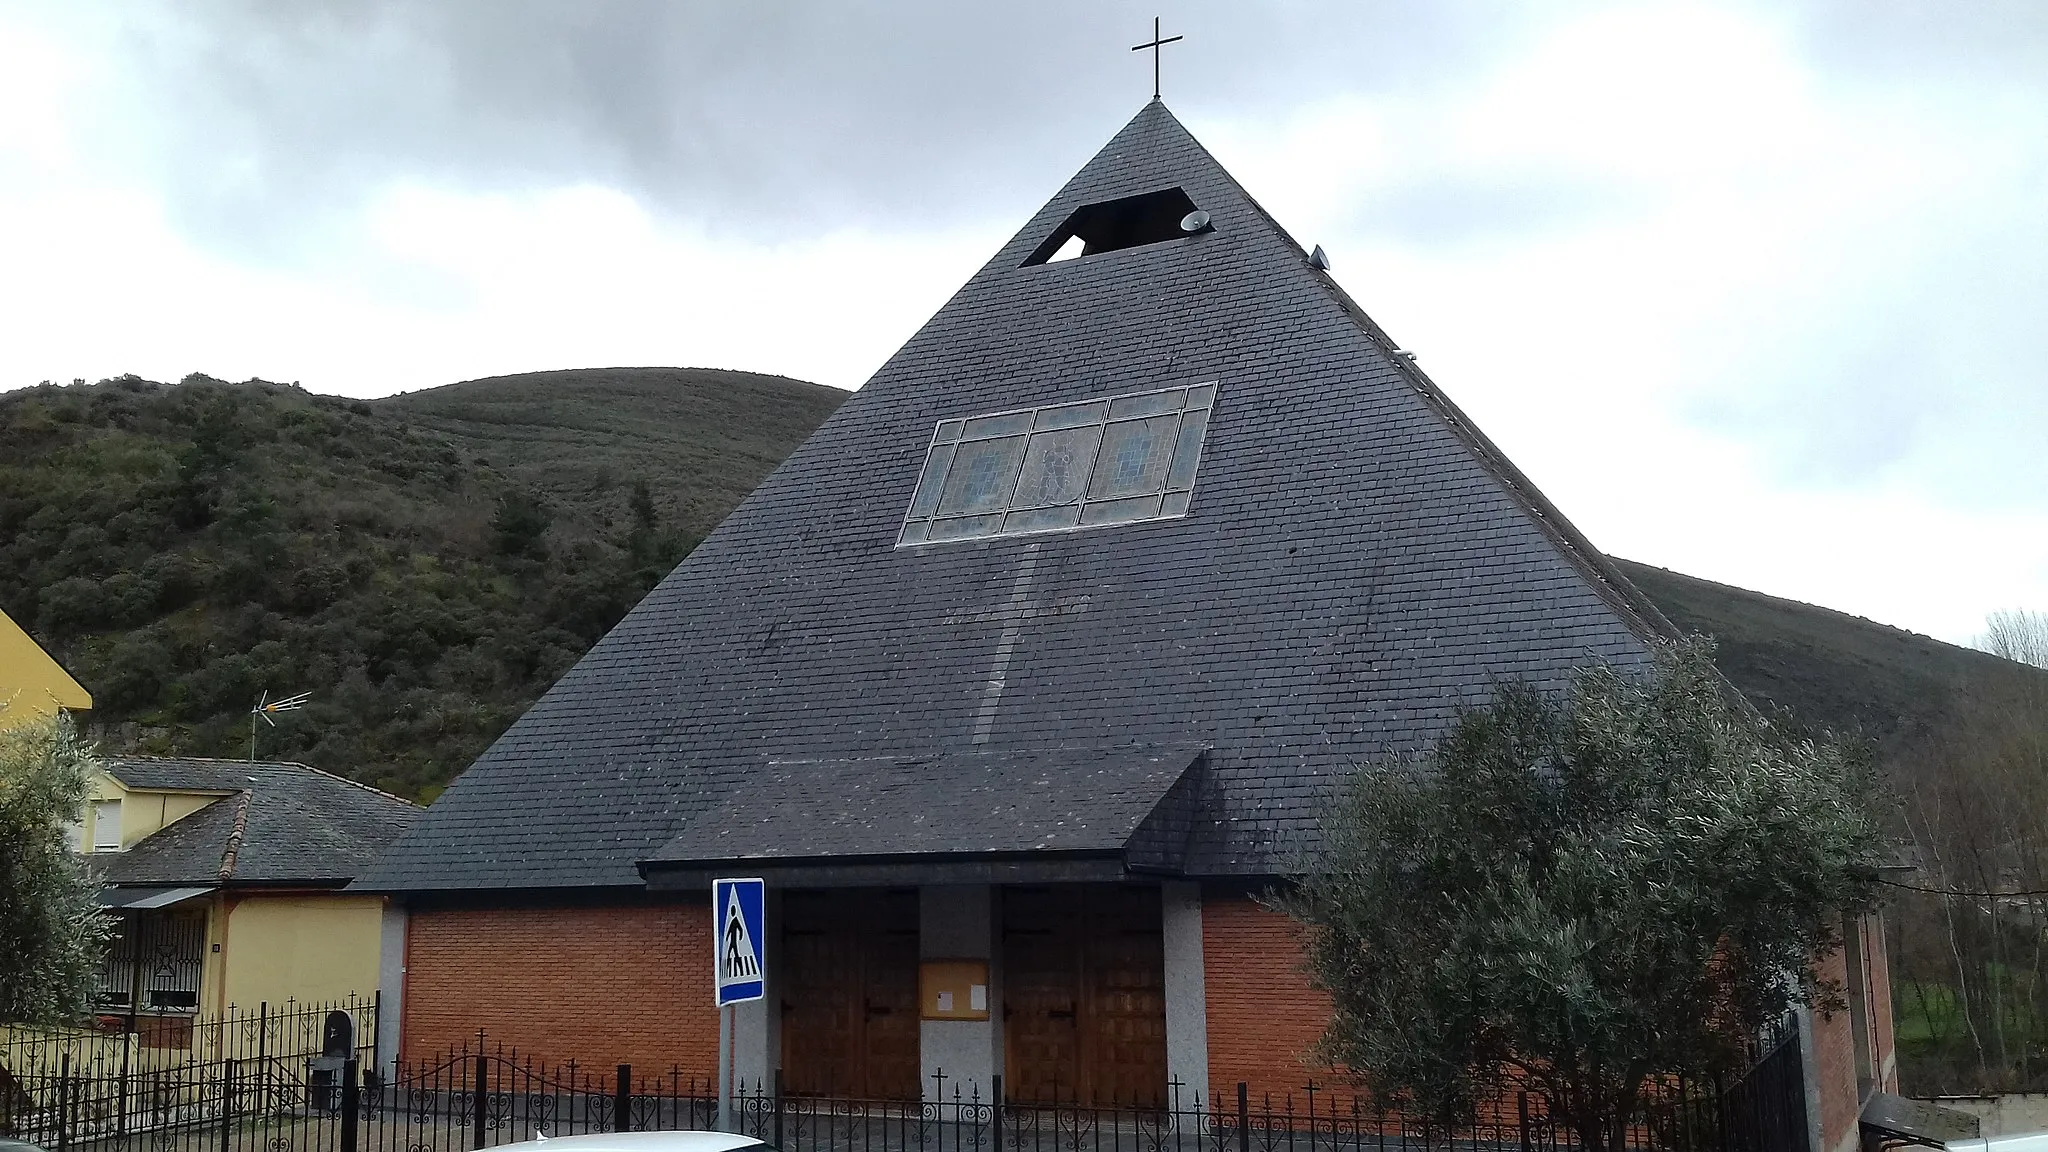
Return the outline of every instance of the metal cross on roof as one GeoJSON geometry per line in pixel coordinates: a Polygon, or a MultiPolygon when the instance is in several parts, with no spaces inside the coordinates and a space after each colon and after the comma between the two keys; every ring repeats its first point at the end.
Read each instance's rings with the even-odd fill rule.
{"type": "Polygon", "coordinates": [[[1130,49],[1135,52],[1150,49],[1154,57],[1154,88],[1153,99],[1160,99],[1160,48],[1164,45],[1183,40],[1182,35],[1162,39],[1160,35],[1160,19],[1155,16],[1154,38],[1151,42],[1134,46],[1130,49]]]}

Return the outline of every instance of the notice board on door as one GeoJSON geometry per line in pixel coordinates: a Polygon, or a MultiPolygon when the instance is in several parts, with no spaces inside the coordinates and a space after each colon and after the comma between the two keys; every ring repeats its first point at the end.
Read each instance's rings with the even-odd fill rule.
{"type": "Polygon", "coordinates": [[[990,1019],[988,977],[989,965],[987,960],[930,960],[921,963],[919,985],[920,1015],[921,1019],[983,1021],[990,1019]]]}

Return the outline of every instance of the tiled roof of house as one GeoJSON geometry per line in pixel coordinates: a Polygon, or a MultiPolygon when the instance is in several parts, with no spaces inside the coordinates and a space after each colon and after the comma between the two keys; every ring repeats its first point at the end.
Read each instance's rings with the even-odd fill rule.
{"type": "Polygon", "coordinates": [[[221,798],[118,853],[89,858],[105,883],[121,885],[192,885],[305,882],[326,885],[345,884],[416,820],[423,810],[408,801],[298,763],[137,757],[108,759],[105,769],[129,789],[177,792],[218,792],[221,798]]]}
{"type": "MultiPolygon", "coordinates": [[[[1271,875],[1314,827],[1333,784],[1365,757],[1418,748],[1505,677],[1557,684],[1589,662],[1641,663],[1670,624],[1538,494],[1156,101],[1136,117],[848,401],[658,587],[477,761],[360,883],[383,891],[640,885],[637,866],[753,789],[788,788],[788,764],[1040,749],[1203,748],[1206,779],[1182,866],[1190,876],[1271,875]],[[937,421],[1209,381],[1218,384],[1192,505],[1182,519],[902,547],[897,541],[937,421]],[[1079,207],[1172,187],[1209,215],[1214,230],[1056,263],[1025,263],[1079,207]]],[[[838,834],[792,808],[778,830],[797,851],[838,834]]],[[[836,767],[815,786],[846,788],[836,767]]]]}

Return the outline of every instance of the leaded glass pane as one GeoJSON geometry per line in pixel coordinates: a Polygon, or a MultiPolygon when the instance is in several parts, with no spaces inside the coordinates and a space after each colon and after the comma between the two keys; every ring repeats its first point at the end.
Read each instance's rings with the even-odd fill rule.
{"type": "Polygon", "coordinates": [[[1026,411],[978,418],[967,421],[964,436],[970,438],[987,437],[1020,433],[1030,430],[1034,413],[1026,411]]]}
{"type": "Polygon", "coordinates": [[[1182,405],[1183,390],[1175,389],[1119,398],[1111,402],[1109,414],[1111,419],[1153,415],[1179,411],[1182,405]]]}
{"type": "Polygon", "coordinates": [[[898,540],[903,545],[1049,531],[1186,515],[1217,385],[1210,383],[939,422],[898,540]]]}
{"type": "Polygon", "coordinates": [[[1079,521],[1080,509],[1077,505],[1012,512],[1006,517],[1003,528],[1004,534],[1013,533],[1045,531],[1073,527],[1079,521]]]}
{"type": "Polygon", "coordinates": [[[1088,494],[1090,500],[1146,494],[1160,490],[1171,457],[1179,418],[1174,415],[1119,422],[1108,426],[1095,466],[1088,494]]]}
{"type": "Polygon", "coordinates": [[[999,514],[935,520],[932,524],[929,540],[935,541],[992,535],[1000,530],[1003,517],[999,514]]]}
{"type": "Polygon", "coordinates": [[[999,439],[963,442],[955,448],[938,509],[939,514],[947,516],[988,511],[1001,511],[1008,503],[1024,451],[1026,436],[1013,436],[999,439]]]}
{"type": "Polygon", "coordinates": [[[1065,405],[1039,410],[1034,427],[1041,430],[1067,428],[1085,424],[1099,424],[1103,421],[1107,407],[1107,401],[1098,401],[1084,404],[1065,405]]]}
{"type": "Polygon", "coordinates": [[[1176,449],[1165,486],[1170,490],[1191,488],[1199,462],[1208,415],[1207,410],[1190,412],[1182,417],[1176,449]]]}
{"type": "Polygon", "coordinates": [[[1097,425],[1036,433],[1031,437],[1012,506],[1021,508],[1072,503],[1082,496],[1103,430],[1097,425]]]}
{"type": "Polygon", "coordinates": [[[937,506],[948,467],[953,457],[954,449],[952,445],[940,444],[933,447],[922,475],[908,515],[913,519],[929,517],[937,506]]]}
{"type": "Polygon", "coordinates": [[[1117,523],[1140,519],[1156,517],[1160,514],[1160,497],[1155,495],[1141,497],[1089,503],[1083,508],[1082,523],[1090,525],[1117,523]]]}

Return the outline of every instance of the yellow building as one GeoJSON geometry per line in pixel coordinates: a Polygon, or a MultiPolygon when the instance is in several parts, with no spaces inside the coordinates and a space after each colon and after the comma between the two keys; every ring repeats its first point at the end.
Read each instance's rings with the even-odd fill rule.
{"type": "Polygon", "coordinates": [[[294,1002],[300,1006],[371,997],[378,987],[383,898],[342,891],[360,868],[409,825],[421,809],[405,800],[296,763],[119,757],[106,762],[75,836],[103,884],[101,903],[116,913],[120,926],[100,977],[99,1008],[109,1017],[136,1017],[138,1030],[178,1044],[192,1017],[294,1002]]]}
{"type": "Polygon", "coordinates": [[[12,619],[0,611],[0,727],[54,715],[59,708],[75,712],[89,710],[93,705],[90,695],[12,619]]]}

